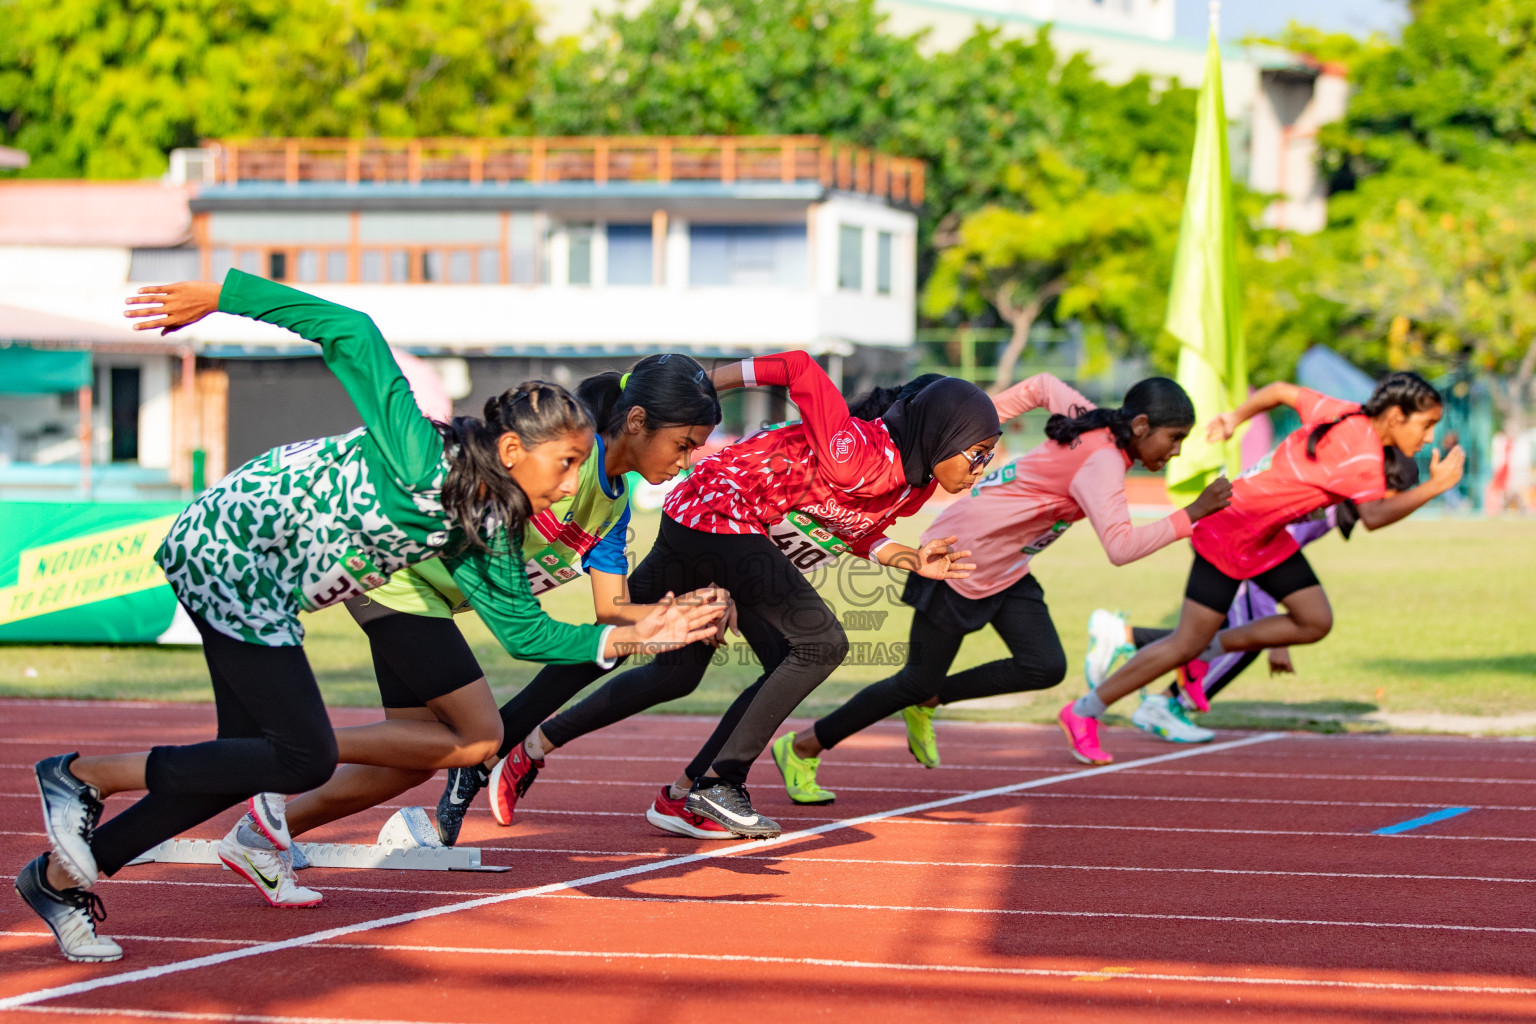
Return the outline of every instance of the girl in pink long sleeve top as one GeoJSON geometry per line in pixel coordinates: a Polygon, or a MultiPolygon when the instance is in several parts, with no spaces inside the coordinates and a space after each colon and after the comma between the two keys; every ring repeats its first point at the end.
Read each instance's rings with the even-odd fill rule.
{"type": "Polygon", "coordinates": [[[1124,565],[1190,534],[1192,522],[1225,506],[1230,487],[1220,480],[1189,506],[1159,521],[1138,527],[1130,523],[1124,487],[1125,472],[1137,462],[1156,472],[1175,456],[1194,423],[1193,405],[1179,384],[1165,378],[1145,379],[1130,390],[1121,409],[1099,409],[1053,375],[1039,374],[994,397],[1000,421],[1043,407],[1051,412],[1046,442],[988,476],[932,522],[923,539],[958,537],[956,548],[969,551],[976,567],[966,579],[930,580],[909,576],[902,600],[914,607],[909,662],[897,675],[868,687],[798,737],[791,734],[773,745],[791,799],[804,803],[828,803],[833,795],[815,784],[816,755],[895,711],[906,709],[910,749],[929,768],[939,763],[931,723],[932,709],[942,703],[1054,686],[1066,676],[1066,658],[1030,563],[1076,521],[1088,518],[1113,564],[1124,565]],[[990,624],[999,632],[1013,657],[948,675],[964,636],[990,624]]]}

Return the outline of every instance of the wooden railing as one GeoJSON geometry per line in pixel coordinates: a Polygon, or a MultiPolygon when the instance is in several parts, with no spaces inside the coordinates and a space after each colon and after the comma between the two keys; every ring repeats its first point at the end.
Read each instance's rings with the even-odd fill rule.
{"type": "Polygon", "coordinates": [[[715,181],[720,183],[817,182],[826,187],[872,195],[915,206],[923,202],[924,165],[920,160],[891,156],[813,136],[738,136],[616,137],[537,137],[417,139],[232,139],[207,142],[214,156],[216,180],[225,185],[252,183],[420,184],[425,182],[506,183],[715,181]]]}

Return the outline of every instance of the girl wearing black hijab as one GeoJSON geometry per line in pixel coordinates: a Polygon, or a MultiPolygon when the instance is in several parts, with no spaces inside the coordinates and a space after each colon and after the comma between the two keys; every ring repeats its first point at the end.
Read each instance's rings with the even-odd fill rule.
{"type": "MultiPolygon", "coordinates": [[[[764,665],[764,676],[742,693],[676,785],[664,786],[646,817],[659,828],[696,838],[769,838],[780,833],[778,824],[753,809],[744,785],[750,766],[794,708],[842,662],[849,645],[835,614],[806,578],[807,556],[836,549],[937,580],[963,578],[972,567],[950,538],[936,538],[914,550],[884,535],[894,521],[917,511],[938,487],[957,494],[979,482],[1001,432],[996,407],[986,394],[969,382],[945,377],[898,397],[878,420],[853,418],[842,395],[808,354],[791,352],[732,363],[711,373],[716,390],[757,386],[784,386],[803,421],[758,432],[701,461],[667,498],[657,542],[629,579],[635,595],[657,588],[684,593],[709,583],[726,589],[734,600],[736,626],[764,665]],[[702,581],[678,591],[681,580],[702,581]]],[[[516,799],[526,791],[547,753],[579,736],[695,690],[714,652],[697,643],[620,674],[579,704],[531,731],[502,763],[491,800],[499,823],[510,824],[516,799]]]]}

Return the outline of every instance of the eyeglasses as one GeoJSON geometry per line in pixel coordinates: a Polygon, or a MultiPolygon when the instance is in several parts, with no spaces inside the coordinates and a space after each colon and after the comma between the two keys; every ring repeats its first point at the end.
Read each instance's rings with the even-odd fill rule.
{"type": "Polygon", "coordinates": [[[968,456],[968,462],[970,471],[975,472],[986,467],[992,461],[996,454],[996,448],[983,452],[968,456]]]}

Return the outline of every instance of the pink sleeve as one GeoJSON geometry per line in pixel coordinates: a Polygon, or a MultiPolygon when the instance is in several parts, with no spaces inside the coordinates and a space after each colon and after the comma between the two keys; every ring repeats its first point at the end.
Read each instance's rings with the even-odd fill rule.
{"type": "Polygon", "coordinates": [[[1125,461],[1118,449],[1106,448],[1088,457],[1073,478],[1068,491],[1091,523],[1111,563],[1120,566],[1144,557],[1177,540],[1191,535],[1192,526],[1186,512],[1181,509],[1161,520],[1138,527],[1131,524],[1124,488],[1125,461]]]}
{"type": "Polygon", "coordinates": [[[1068,385],[1049,373],[1041,373],[1012,386],[993,398],[1000,420],[1005,421],[1037,408],[1046,408],[1053,414],[1073,415],[1072,410],[1075,406],[1086,411],[1094,408],[1094,404],[1068,385]]]}
{"type": "Polygon", "coordinates": [[[1304,387],[1299,389],[1296,411],[1303,424],[1309,427],[1338,418],[1359,410],[1361,406],[1357,403],[1343,401],[1304,387]]]}
{"type": "Polygon", "coordinates": [[[817,467],[823,477],[835,487],[852,488],[891,463],[866,423],[850,418],[846,400],[815,361],[804,352],[793,351],[743,360],[742,366],[744,386],[784,386],[798,409],[808,438],[817,458],[817,467]]]}

